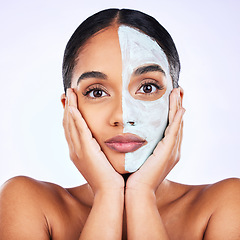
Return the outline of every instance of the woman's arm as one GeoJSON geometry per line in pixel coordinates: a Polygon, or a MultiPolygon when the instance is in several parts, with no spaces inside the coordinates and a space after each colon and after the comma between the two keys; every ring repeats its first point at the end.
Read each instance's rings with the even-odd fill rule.
{"type": "Polygon", "coordinates": [[[124,200],[124,181],[121,175],[114,170],[100,148],[97,142],[93,137],[85,122],[77,108],[77,100],[73,90],[68,89],[67,96],[68,94],[68,103],[65,108],[65,114],[64,125],[65,133],[69,146],[71,159],[90,185],[93,191],[94,199],[92,208],[79,239],[89,240],[87,239],[105,239],[103,240],[112,239],[121,239],[122,233],[122,224],[124,200]]]}
{"type": "Polygon", "coordinates": [[[107,191],[109,192],[99,192],[95,195],[92,209],[89,215],[82,232],[80,238],[84,240],[93,239],[93,240],[98,239],[122,239],[122,221],[123,217],[124,195],[124,191],[111,191],[113,192],[107,191]]]}
{"type": "Polygon", "coordinates": [[[125,198],[126,203],[127,220],[128,238],[129,240],[138,239],[144,240],[145,239],[150,239],[159,240],[157,239],[165,240],[169,239],[167,233],[160,216],[158,211],[155,194],[154,192],[135,191],[127,191],[125,198]]]}
{"type": "Polygon", "coordinates": [[[160,141],[152,154],[138,171],[131,175],[127,181],[125,201],[127,218],[128,238],[129,240],[136,239],[162,239],[160,240],[169,239],[167,233],[158,210],[155,193],[159,186],[171,170],[179,160],[180,156],[180,149],[182,137],[182,118],[185,111],[181,105],[181,93],[180,89],[174,89],[171,94],[170,99],[169,125],[165,133],[165,137],[160,141]]]}

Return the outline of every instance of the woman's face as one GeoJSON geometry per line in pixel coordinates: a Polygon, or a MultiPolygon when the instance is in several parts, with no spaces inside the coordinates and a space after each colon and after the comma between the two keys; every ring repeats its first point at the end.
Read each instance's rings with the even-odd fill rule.
{"type": "Polygon", "coordinates": [[[72,83],[72,88],[74,88],[78,98],[78,107],[93,135],[108,159],[117,172],[121,173],[134,172],[140,167],[152,152],[158,142],[162,137],[167,124],[169,103],[169,95],[172,89],[172,80],[170,76],[167,59],[162,50],[156,42],[146,35],[132,28],[123,25],[119,27],[112,27],[102,30],[89,40],[80,51],[73,74],[72,83]]]}

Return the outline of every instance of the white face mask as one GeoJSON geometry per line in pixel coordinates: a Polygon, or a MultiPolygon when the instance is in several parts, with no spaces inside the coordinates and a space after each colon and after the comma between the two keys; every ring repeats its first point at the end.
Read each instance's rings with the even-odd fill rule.
{"type": "Polygon", "coordinates": [[[123,132],[135,134],[149,142],[134,152],[125,153],[125,170],[129,172],[133,172],[140,168],[141,166],[147,159],[153,151],[157,144],[162,138],[168,121],[169,99],[169,94],[173,88],[172,81],[169,71],[169,67],[167,57],[159,45],[147,35],[133,28],[127,26],[121,25],[118,30],[119,39],[122,57],[122,80],[123,84],[122,93],[122,101],[123,119],[124,127],[123,132]],[[146,64],[157,64],[164,70],[167,83],[167,87],[166,91],[162,97],[153,101],[145,101],[133,98],[130,94],[128,88],[130,82],[131,76],[135,69],[146,64]],[[134,122],[134,125],[128,124],[130,122],[134,122]]]}

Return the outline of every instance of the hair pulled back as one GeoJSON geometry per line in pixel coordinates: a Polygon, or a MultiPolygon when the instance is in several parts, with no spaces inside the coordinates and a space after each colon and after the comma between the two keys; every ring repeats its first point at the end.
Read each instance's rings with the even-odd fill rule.
{"type": "Polygon", "coordinates": [[[111,26],[116,24],[121,25],[126,25],[138,29],[146,34],[155,40],[163,50],[167,57],[169,65],[170,73],[173,83],[173,87],[178,87],[178,83],[180,68],[180,63],[178,53],[174,43],[170,35],[162,25],[154,18],[146,14],[136,10],[124,9],[113,9],[109,9],[103,10],[89,17],[83,22],[79,26],[75,31],[68,42],[65,50],[64,55],[62,69],[63,82],[64,86],[64,90],[66,93],[66,89],[71,87],[71,81],[73,72],[80,49],[86,42],[90,38],[99,31],[103,29],[111,26]]]}

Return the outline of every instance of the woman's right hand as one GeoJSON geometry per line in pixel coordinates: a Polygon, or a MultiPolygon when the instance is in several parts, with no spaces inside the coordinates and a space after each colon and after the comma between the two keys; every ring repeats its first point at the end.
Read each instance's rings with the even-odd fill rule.
{"type": "Polygon", "coordinates": [[[80,172],[87,181],[93,191],[94,197],[93,206],[81,233],[80,239],[121,239],[122,233],[122,225],[124,202],[124,181],[122,176],[115,171],[102,151],[98,143],[93,137],[91,132],[77,107],[77,97],[73,90],[74,89],[67,89],[67,101],[65,105],[63,124],[67,141],[69,146],[70,156],[71,159],[80,172]]]}
{"type": "Polygon", "coordinates": [[[68,143],[69,148],[70,158],[92,188],[94,194],[99,191],[124,190],[124,182],[123,178],[120,174],[116,172],[107,159],[96,140],[93,137],[91,132],[77,107],[77,97],[73,89],[69,88],[67,91],[67,99],[65,105],[63,124],[66,139],[68,143]]]}

